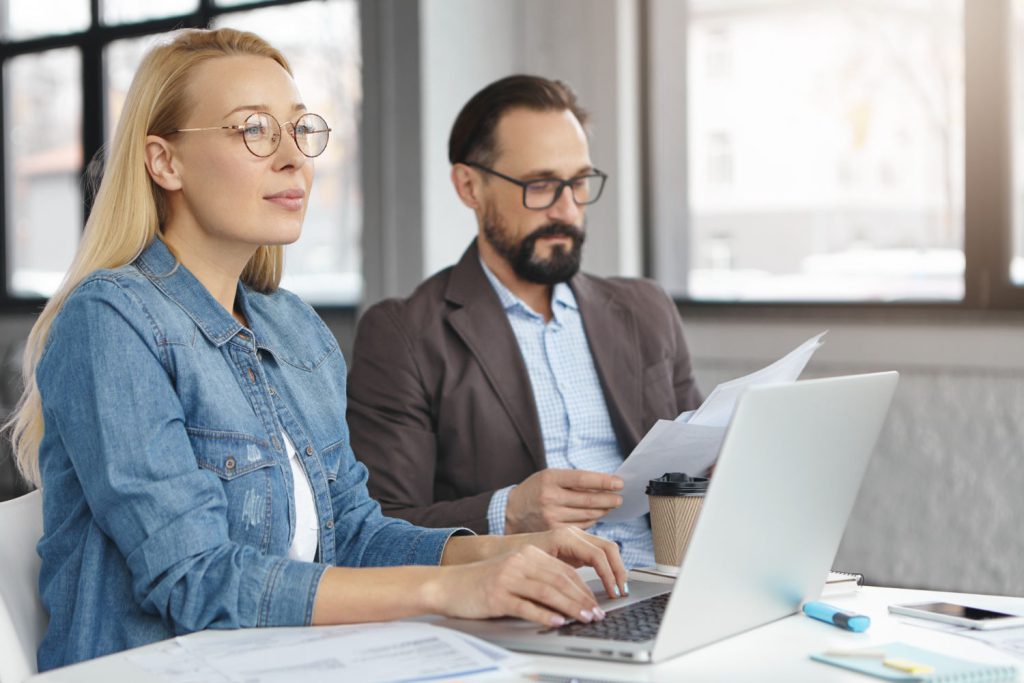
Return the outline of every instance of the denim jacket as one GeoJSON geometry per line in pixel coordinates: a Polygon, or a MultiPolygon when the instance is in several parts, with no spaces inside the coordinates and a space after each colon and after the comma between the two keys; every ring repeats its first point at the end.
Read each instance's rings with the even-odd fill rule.
{"type": "Polygon", "coordinates": [[[37,657],[41,671],[200,629],[303,625],[311,622],[315,594],[322,574],[330,564],[357,567],[438,563],[452,529],[426,529],[384,516],[366,491],[367,469],[352,456],[346,422],[346,365],[333,335],[308,305],[284,290],[262,295],[239,284],[237,298],[249,328],[236,321],[157,238],[130,266],[95,272],[76,288],[55,320],[35,374],[42,398],[45,432],[40,449],[45,533],[37,548],[41,557],[40,594],[51,619],[37,657]],[[294,444],[312,487],[320,529],[316,563],[287,559],[287,551],[296,527],[292,475],[280,434],[284,431],[294,444]]]}

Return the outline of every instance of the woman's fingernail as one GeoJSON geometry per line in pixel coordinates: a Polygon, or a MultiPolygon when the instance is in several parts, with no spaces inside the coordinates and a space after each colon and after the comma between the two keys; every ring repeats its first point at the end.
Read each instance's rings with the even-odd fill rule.
{"type": "Polygon", "coordinates": [[[599,620],[603,620],[606,615],[605,611],[599,607],[595,607],[593,610],[595,617],[599,620]]]}
{"type": "Polygon", "coordinates": [[[621,597],[621,593],[620,589],[617,585],[615,586],[614,587],[614,591],[613,591],[616,598],[617,598],[621,597]]]}
{"type": "Polygon", "coordinates": [[[580,619],[586,623],[590,623],[594,618],[594,614],[589,610],[580,610],[580,619]]]}
{"type": "Polygon", "coordinates": [[[560,615],[554,615],[549,618],[549,623],[551,626],[558,627],[564,626],[566,622],[566,619],[560,615]]]}
{"type": "Polygon", "coordinates": [[[625,582],[623,586],[625,595],[627,595],[628,596],[630,592],[629,585],[628,581],[626,582],[625,582]]]}

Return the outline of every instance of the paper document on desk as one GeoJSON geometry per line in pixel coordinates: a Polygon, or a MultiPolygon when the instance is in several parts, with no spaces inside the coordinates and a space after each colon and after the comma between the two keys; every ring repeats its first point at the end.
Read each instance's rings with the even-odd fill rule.
{"type": "Polygon", "coordinates": [[[644,492],[648,481],[669,472],[683,472],[693,476],[703,476],[716,460],[728,425],[740,396],[747,388],[757,385],[791,383],[797,379],[817,349],[823,345],[822,338],[828,331],[823,331],[805,342],[781,359],[753,373],[718,385],[697,410],[682,413],[674,420],[658,420],[614,474],[624,480],[623,504],[602,518],[601,522],[616,522],[630,520],[649,512],[648,498],[644,492]]]}
{"type": "Polygon", "coordinates": [[[496,673],[511,675],[506,667],[524,662],[523,657],[465,634],[420,622],[393,622],[346,626],[224,630],[210,630],[178,638],[154,652],[134,655],[133,662],[173,683],[190,683],[201,680],[229,683],[284,683],[300,680],[304,683],[349,681],[376,682],[490,678],[496,673]],[[167,649],[177,645],[175,653],[167,649]]]}
{"type": "MultiPolygon", "coordinates": [[[[993,630],[981,630],[959,625],[910,617],[902,615],[891,615],[897,616],[900,623],[931,630],[947,632],[987,643],[994,648],[1024,660],[1024,627],[1009,628],[993,630]]],[[[1015,609],[1011,606],[986,605],[986,608],[1012,613],[1019,613],[1019,608],[1015,609]]]]}

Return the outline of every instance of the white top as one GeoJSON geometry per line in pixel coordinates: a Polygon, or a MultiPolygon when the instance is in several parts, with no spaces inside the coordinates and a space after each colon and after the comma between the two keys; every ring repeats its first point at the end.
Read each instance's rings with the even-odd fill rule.
{"type": "Polygon", "coordinates": [[[288,551],[288,558],[293,559],[312,562],[315,558],[318,542],[319,527],[312,490],[304,470],[299,462],[297,451],[286,433],[281,433],[288,454],[294,482],[293,493],[296,515],[296,523],[295,534],[288,551]]]}

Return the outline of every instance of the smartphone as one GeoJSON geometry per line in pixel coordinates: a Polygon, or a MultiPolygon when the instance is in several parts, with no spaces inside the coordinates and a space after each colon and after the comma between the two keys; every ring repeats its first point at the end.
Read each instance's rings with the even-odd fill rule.
{"type": "Polygon", "coordinates": [[[891,613],[932,620],[964,626],[975,629],[988,630],[1024,626],[1024,616],[1000,612],[971,606],[942,602],[890,605],[888,609],[891,613]]]}

